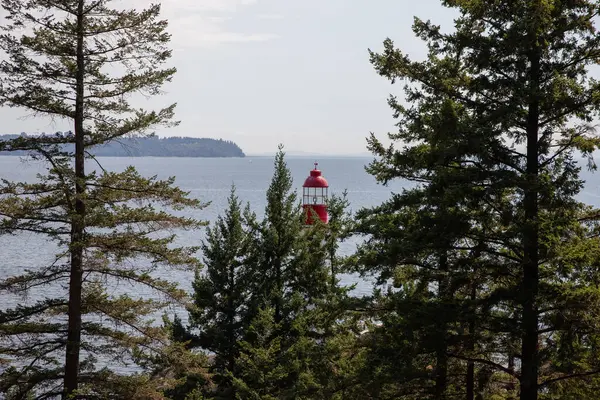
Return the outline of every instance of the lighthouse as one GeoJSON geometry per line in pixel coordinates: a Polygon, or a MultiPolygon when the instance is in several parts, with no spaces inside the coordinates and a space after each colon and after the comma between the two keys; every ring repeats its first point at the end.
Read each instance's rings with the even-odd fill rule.
{"type": "Polygon", "coordinates": [[[327,202],[329,186],[327,180],[323,177],[321,172],[318,168],[318,163],[314,162],[314,169],[310,171],[310,175],[306,179],[303,185],[303,200],[302,204],[306,214],[306,225],[313,225],[314,214],[324,223],[328,223],[327,202]]]}

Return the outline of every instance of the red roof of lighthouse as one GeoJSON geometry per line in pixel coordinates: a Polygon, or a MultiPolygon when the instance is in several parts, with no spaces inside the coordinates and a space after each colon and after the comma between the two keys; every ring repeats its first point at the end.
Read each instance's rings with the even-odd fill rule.
{"type": "Polygon", "coordinates": [[[317,164],[315,161],[315,167],[314,169],[310,171],[310,176],[306,178],[305,183],[304,181],[303,187],[325,187],[325,188],[329,186],[327,180],[321,175],[321,171],[317,169],[318,162],[317,164]]]}

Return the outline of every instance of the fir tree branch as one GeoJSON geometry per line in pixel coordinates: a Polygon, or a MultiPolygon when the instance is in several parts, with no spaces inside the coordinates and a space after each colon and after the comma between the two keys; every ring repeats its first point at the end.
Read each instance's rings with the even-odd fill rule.
{"type": "Polygon", "coordinates": [[[481,364],[490,366],[496,369],[504,372],[520,380],[519,374],[512,370],[499,364],[489,360],[480,358],[473,358],[464,356],[457,354],[451,353],[447,353],[448,356],[454,358],[462,360],[481,364]]]}
{"type": "Polygon", "coordinates": [[[539,383],[539,387],[545,387],[557,382],[570,379],[577,379],[600,374],[600,369],[596,369],[598,370],[594,370],[580,373],[568,374],[553,378],[545,380],[539,383]]]}

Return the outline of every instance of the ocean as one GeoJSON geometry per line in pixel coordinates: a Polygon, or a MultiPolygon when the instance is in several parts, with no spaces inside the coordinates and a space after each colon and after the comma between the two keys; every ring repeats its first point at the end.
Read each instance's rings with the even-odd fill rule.
{"type": "MultiPolygon", "coordinates": [[[[102,166],[109,171],[120,171],[133,164],[143,176],[157,176],[161,178],[176,177],[176,185],[189,192],[191,196],[209,204],[206,208],[190,213],[191,217],[211,223],[226,209],[231,186],[235,185],[238,196],[243,203],[249,203],[252,210],[262,217],[265,206],[266,194],[274,169],[274,157],[261,156],[241,158],[178,158],[146,157],[140,158],[102,157],[98,159],[102,166]]],[[[365,166],[373,159],[368,157],[324,157],[289,156],[285,158],[292,175],[296,191],[301,195],[302,185],[316,161],[329,184],[331,193],[340,194],[346,190],[351,211],[378,205],[389,198],[393,192],[399,193],[406,184],[401,181],[395,181],[386,186],[380,184],[365,171],[365,166]]],[[[0,235],[0,259],[2,263],[0,278],[18,273],[25,269],[37,269],[52,259],[57,249],[45,237],[30,233],[24,233],[13,236],[0,235]]],[[[44,173],[45,167],[44,162],[13,156],[0,156],[0,180],[35,182],[37,173],[44,173]]],[[[585,188],[579,195],[580,200],[592,205],[600,206],[600,191],[598,174],[590,173],[584,167],[581,177],[586,180],[585,188]]],[[[177,243],[189,246],[198,246],[204,236],[204,230],[178,233],[177,243]]],[[[169,278],[178,281],[185,290],[191,290],[191,277],[186,273],[173,273],[169,278]]],[[[342,283],[358,283],[357,292],[370,292],[371,288],[355,276],[342,276],[342,283]]],[[[354,251],[360,239],[353,239],[341,244],[340,253],[347,255],[354,251]]],[[[40,288],[39,294],[46,289],[40,288]]]]}
{"type": "MultiPolygon", "coordinates": [[[[119,171],[130,165],[134,165],[142,175],[163,178],[175,176],[177,185],[202,201],[210,203],[205,209],[193,212],[190,217],[212,222],[226,209],[228,196],[232,185],[236,186],[239,198],[261,216],[265,207],[266,192],[274,170],[273,157],[221,158],[135,158],[103,157],[98,160],[106,170],[119,171]]],[[[352,211],[377,205],[390,198],[392,192],[401,192],[405,182],[395,181],[386,186],[379,184],[363,169],[372,159],[357,157],[320,157],[316,158],[291,156],[285,159],[293,177],[295,189],[300,193],[302,185],[316,160],[330,186],[330,193],[340,194],[346,190],[352,211]]],[[[59,249],[46,238],[32,233],[22,233],[15,235],[0,235],[0,279],[21,273],[26,269],[35,270],[48,265],[59,249]]],[[[0,179],[35,182],[37,173],[44,173],[44,163],[13,156],[0,156],[0,179]]],[[[65,283],[36,288],[27,298],[0,292],[0,307],[4,309],[33,302],[46,297],[67,296],[67,288],[65,283]]],[[[585,188],[579,196],[580,200],[592,205],[600,206],[599,176],[584,170],[581,175],[586,181],[585,188]]],[[[178,282],[183,289],[191,293],[192,272],[174,270],[160,271],[156,273],[162,278],[178,282]]],[[[109,286],[109,294],[118,295],[126,292],[134,297],[151,297],[152,293],[138,286],[122,283],[109,286]]],[[[340,275],[342,284],[356,284],[355,294],[370,294],[372,286],[369,280],[354,275],[340,275]]],[[[198,246],[204,236],[204,230],[189,232],[178,232],[177,244],[198,246]]],[[[351,254],[360,242],[358,237],[341,244],[340,254],[351,254]]],[[[188,313],[175,306],[167,310],[170,315],[177,314],[186,322],[188,313]]],[[[112,367],[123,372],[134,371],[129,367],[112,367]]]]}
{"type": "MultiPolygon", "coordinates": [[[[176,177],[176,185],[189,192],[191,196],[209,204],[205,209],[192,211],[188,216],[211,223],[226,209],[231,186],[235,185],[238,196],[243,203],[249,203],[252,210],[262,217],[266,202],[266,192],[274,172],[274,157],[238,158],[142,158],[102,157],[98,159],[104,169],[111,171],[120,171],[133,164],[143,176],[157,176],[161,178],[176,177]]],[[[302,185],[316,161],[330,185],[330,193],[340,194],[346,190],[352,211],[377,205],[389,198],[392,192],[402,191],[402,182],[395,182],[387,186],[379,185],[372,176],[366,173],[365,167],[372,159],[365,157],[321,157],[317,159],[308,157],[290,156],[285,158],[293,177],[295,190],[301,195],[302,185]]],[[[52,261],[58,249],[53,242],[49,242],[46,237],[32,233],[21,233],[17,235],[0,235],[0,259],[2,263],[0,278],[18,274],[26,269],[35,270],[47,265],[52,261]]],[[[45,173],[45,163],[16,156],[0,156],[0,180],[34,182],[38,173],[45,173]]],[[[66,287],[61,284],[37,288],[27,299],[1,293],[3,308],[31,302],[41,298],[66,294],[66,287]]],[[[170,270],[159,272],[161,277],[178,282],[184,290],[191,292],[192,273],[170,270]]],[[[203,240],[205,229],[195,231],[177,231],[177,244],[196,247],[203,240]]],[[[355,276],[345,275],[340,277],[343,284],[357,283],[356,292],[364,294],[371,291],[371,285],[355,276]]],[[[350,255],[355,249],[359,239],[353,239],[341,244],[340,253],[350,255]]],[[[139,287],[113,288],[114,293],[125,291],[129,293],[139,291],[140,296],[147,294],[139,287]]]]}

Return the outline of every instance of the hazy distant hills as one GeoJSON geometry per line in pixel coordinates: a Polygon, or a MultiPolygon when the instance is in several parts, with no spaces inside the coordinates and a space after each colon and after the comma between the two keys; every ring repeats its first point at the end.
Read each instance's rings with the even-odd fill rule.
{"type": "MultiPolygon", "coordinates": [[[[231,141],[208,138],[176,137],[159,138],[156,134],[146,137],[123,138],[118,141],[113,142],[92,148],[91,153],[97,156],[136,157],[245,157],[244,153],[238,145],[231,141]]],[[[0,152],[0,155],[22,155],[26,153],[19,151],[13,152],[0,152]]],[[[6,140],[18,137],[20,135],[0,135],[0,140],[6,140]]]]}

